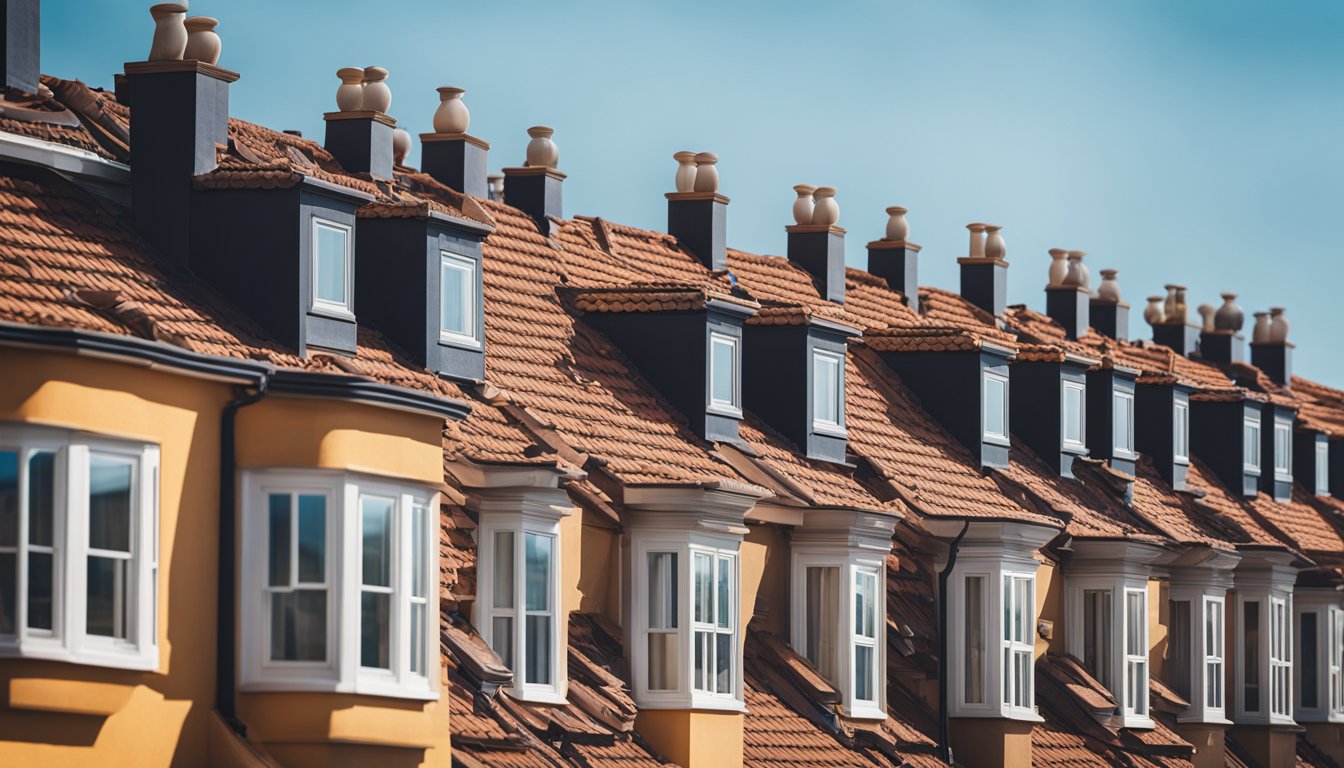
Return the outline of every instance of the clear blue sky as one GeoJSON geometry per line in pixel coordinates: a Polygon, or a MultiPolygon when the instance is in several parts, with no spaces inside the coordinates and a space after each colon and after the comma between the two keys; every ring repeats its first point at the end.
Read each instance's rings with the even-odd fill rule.
{"type": "MultiPolygon", "coordinates": [[[[555,126],[568,214],[590,214],[661,231],[678,149],[718,152],[723,192],[731,197],[728,239],[736,248],[781,255],[796,182],[837,186],[850,265],[864,265],[864,242],[881,236],[887,204],[910,207],[911,239],[923,244],[921,282],[955,289],[969,221],[1001,223],[1009,247],[1011,301],[1043,309],[1048,247],[1086,249],[1096,284],[1100,268],[1116,267],[1125,297],[1134,307],[1130,334],[1146,338],[1142,299],[1172,281],[1190,286],[1190,309],[1236,290],[1247,313],[1274,305],[1288,306],[1298,372],[1344,387],[1341,303],[1344,293],[1344,3],[1213,0],[902,2],[457,2],[193,0],[191,13],[219,17],[224,66],[243,74],[231,91],[233,115],[321,139],[323,111],[333,110],[337,67],[378,64],[390,69],[394,117],[414,134],[429,130],[439,85],[464,86],[474,134],[491,142],[491,168],[520,164],[530,124],[555,126]]],[[[43,4],[43,71],[109,87],[122,62],[146,58],[153,32],[147,5],[109,0],[46,0],[43,4]]]]}

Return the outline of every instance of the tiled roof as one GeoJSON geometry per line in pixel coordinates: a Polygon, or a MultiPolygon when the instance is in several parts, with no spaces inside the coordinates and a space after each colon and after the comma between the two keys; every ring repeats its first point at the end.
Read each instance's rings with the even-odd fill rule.
{"type": "Polygon", "coordinates": [[[983,349],[987,343],[1006,352],[1015,353],[1018,345],[988,333],[957,327],[928,325],[916,327],[890,328],[870,331],[863,336],[863,343],[870,348],[884,352],[942,352],[971,351],[983,349]]]}
{"type": "Polygon", "coordinates": [[[714,301],[725,302],[753,310],[759,305],[754,302],[711,290],[699,285],[645,284],[632,284],[627,286],[598,288],[577,288],[564,291],[570,299],[575,309],[584,312],[607,313],[680,311],[695,311],[704,310],[714,301]]]}
{"type": "Polygon", "coordinates": [[[975,330],[979,333],[1011,343],[1015,338],[1013,334],[1000,330],[994,317],[984,310],[963,298],[959,293],[929,286],[920,286],[921,311],[926,320],[930,323],[975,330]]]}
{"type": "Polygon", "coordinates": [[[738,428],[740,437],[748,443],[756,453],[756,460],[771,472],[785,479],[807,504],[817,506],[832,506],[872,510],[897,510],[901,508],[897,503],[880,500],[855,478],[853,470],[829,462],[809,461],[799,457],[799,449],[749,412],[738,428]]]}
{"type": "Polygon", "coordinates": [[[114,114],[126,114],[127,110],[114,102],[103,108],[100,94],[79,81],[69,81],[42,75],[41,82],[53,95],[14,101],[8,96],[0,97],[0,131],[7,133],[59,144],[93,153],[105,159],[125,162],[129,156],[129,131],[105,130],[84,118],[80,107],[96,107],[100,113],[107,114],[109,123],[114,114]],[[106,145],[96,139],[100,134],[106,145]]]}

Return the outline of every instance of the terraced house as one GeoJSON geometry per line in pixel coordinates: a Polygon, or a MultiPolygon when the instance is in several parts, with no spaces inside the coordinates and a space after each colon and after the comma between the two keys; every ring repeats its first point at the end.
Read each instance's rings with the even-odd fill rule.
{"type": "MultiPolygon", "coordinates": [[[[566,213],[552,132],[534,127],[526,161],[488,178],[489,145],[449,108],[438,131],[420,134],[422,169],[404,166],[410,135],[386,112],[384,71],[347,70],[322,143],[229,117],[228,92],[240,75],[218,66],[207,38],[155,39],[153,60],[126,64],[112,93],[39,72],[38,0],[3,0],[5,93],[0,110],[0,765],[923,766],[1334,766],[1344,759],[1344,506],[1344,392],[1293,376],[1286,330],[1264,318],[1247,346],[1233,301],[1199,327],[1187,323],[1182,288],[1147,309],[1153,340],[1129,339],[1130,319],[1112,273],[1093,291],[1081,254],[1054,254],[1043,312],[1005,304],[1006,256],[997,227],[973,224],[957,292],[922,286],[902,208],[855,224],[883,235],[867,243],[867,271],[849,268],[833,190],[800,187],[782,257],[737,252],[725,240],[728,211],[712,153],[679,153],[665,234],[566,213]]],[[[159,5],[160,30],[181,22],[184,7],[159,5]]]]}

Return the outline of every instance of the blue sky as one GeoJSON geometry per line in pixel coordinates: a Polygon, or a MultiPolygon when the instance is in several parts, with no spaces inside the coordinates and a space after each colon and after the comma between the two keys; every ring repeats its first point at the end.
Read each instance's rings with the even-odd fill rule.
{"type": "MultiPolygon", "coordinates": [[[[1235,290],[1248,314],[1277,304],[1288,307],[1297,372],[1344,387],[1338,306],[1344,274],[1344,142],[1344,4],[1332,2],[1161,1],[889,2],[404,2],[193,0],[191,13],[219,17],[223,65],[243,75],[231,89],[233,115],[321,139],[323,111],[333,110],[337,67],[379,65],[390,69],[394,116],[413,134],[429,130],[439,85],[463,86],[473,117],[471,132],[491,142],[491,168],[521,164],[530,124],[555,126],[568,214],[590,214],[661,231],[678,149],[711,150],[720,155],[721,191],[729,196],[729,244],[756,252],[782,254],[795,183],[836,185],[851,266],[864,266],[864,243],[881,235],[888,204],[910,208],[911,239],[923,244],[921,282],[956,289],[956,258],[965,254],[967,221],[1001,223],[1008,246],[1010,301],[1043,309],[1048,247],[1086,249],[1095,282],[1100,268],[1118,268],[1135,338],[1150,335],[1139,317],[1144,299],[1170,281],[1190,286],[1190,309],[1235,290]]],[[[123,62],[146,58],[153,29],[147,6],[109,0],[46,0],[43,4],[43,70],[108,88],[123,62]]]]}

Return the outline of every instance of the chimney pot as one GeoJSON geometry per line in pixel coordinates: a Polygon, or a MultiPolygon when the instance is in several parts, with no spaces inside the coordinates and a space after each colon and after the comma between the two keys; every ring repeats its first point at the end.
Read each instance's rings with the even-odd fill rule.
{"type": "Polygon", "coordinates": [[[1286,343],[1289,330],[1289,322],[1285,315],[1285,309],[1281,307],[1270,307],[1270,313],[1271,317],[1270,342],[1279,344],[1286,343]]]}
{"type": "Polygon", "coordinates": [[[891,241],[908,241],[909,231],[908,223],[904,218],[909,209],[899,206],[891,206],[885,209],[888,216],[885,233],[885,239],[891,241]]]}
{"type": "Polygon", "coordinates": [[[814,205],[811,224],[815,226],[833,227],[837,224],[840,213],[839,205],[835,199],[836,188],[827,186],[821,186],[816,188],[813,194],[814,205]]]}
{"type": "Polygon", "coordinates": [[[1163,305],[1164,297],[1160,295],[1156,295],[1147,297],[1148,304],[1145,308],[1143,315],[1145,321],[1151,326],[1156,326],[1165,324],[1165,313],[1163,305]]]}
{"type": "Polygon", "coordinates": [[[1244,311],[1235,302],[1238,294],[1231,292],[1223,292],[1220,297],[1225,301],[1217,310],[1214,316],[1213,327],[1207,330],[1216,330],[1237,332],[1241,330],[1244,324],[1244,311]]]}
{"type": "Polygon", "coordinates": [[[1080,275],[1079,280],[1078,287],[1090,290],[1090,271],[1085,262],[1086,252],[1078,250],[1072,250],[1068,252],[1068,258],[1071,264],[1076,264],[1080,275]]]}
{"type": "Polygon", "coordinates": [[[972,223],[967,225],[967,228],[970,232],[970,238],[969,259],[983,260],[985,257],[985,225],[980,223],[972,223]]]}
{"type": "Polygon", "coordinates": [[[1206,304],[1202,304],[1197,307],[1197,311],[1202,319],[1201,328],[1203,332],[1212,332],[1216,330],[1215,309],[1212,305],[1206,304]]]}
{"type": "Polygon", "coordinates": [[[701,152],[695,155],[696,170],[693,190],[697,192],[706,192],[710,193],[717,192],[719,184],[719,176],[716,166],[718,159],[717,155],[711,152],[701,152]]]}
{"type": "Polygon", "coordinates": [[[1003,237],[1000,232],[1003,227],[996,225],[985,225],[986,236],[984,246],[984,257],[996,261],[1004,261],[1006,258],[1006,244],[1003,237]]]}
{"type": "Polygon", "coordinates": [[[1063,287],[1065,279],[1068,273],[1067,250],[1058,248],[1052,248],[1047,251],[1051,258],[1051,263],[1049,267],[1047,288],[1063,287]]]}
{"type": "Polygon", "coordinates": [[[436,134],[466,134],[470,124],[470,112],[462,99],[465,89],[449,86],[444,86],[436,89],[440,96],[440,103],[433,116],[433,126],[436,134]]]}
{"type": "Polygon", "coordinates": [[[903,301],[914,312],[919,313],[918,278],[918,261],[919,245],[908,242],[909,232],[908,224],[904,217],[909,210],[900,206],[890,206],[885,209],[888,216],[884,238],[867,244],[868,258],[867,269],[871,274],[883,278],[889,288],[900,293],[903,301]]]}
{"type": "Polygon", "coordinates": [[[1119,303],[1122,299],[1119,285],[1117,280],[1118,270],[1114,269],[1101,269],[1102,281],[1097,292],[1097,297],[1104,301],[1112,303],[1119,303]]]}
{"type": "Polygon", "coordinates": [[[1253,314],[1255,318],[1255,323],[1252,333],[1252,343],[1261,344],[1270,342],[1271,338],[1271,324],[1269,312],[1257,312],[1253,314]]]}
{"type": "Polygon", "coordinates": [[[155,27],[148,61],[174,61],[183,59],[188,40],[188,34],[185,25],[185,18],[188,8],[186,4],[176,3],[162,3],[151,6],[149,10],[155,23],[155,27]]]}
{"type": "Polygon", "coordinates": [[[392,140],[393,144],[393,159],[394,165],[404,166],[412,145],[412,138],[408,131],[401,128],[396,128],[393,132],[392,140]]]}
{"type": "Polygon", "coordinates": [[[552,139],[555,129],[545,126],[534,126],[526,130],[531,139],[526,149],[526,167],[537,168],[558,168],[558,148],[552,139]]]}
{"type": "Polygon", "coordinates": [[[421,134],[421,169],[441,183],[457,191],[477,197],[486,197],[489,193],[486,174],[489,143],[466,133],[470,123],[470,114],[462,98],[465,89],[449,86],[436,88],[441,100],[433,118],[434,133],[421,134]]]}
{"type": "Polygon", "coordinates": [[[798,196],[793,203],[792,212],[797,225],[806,225],[811,224],[815,205],[813,196],[816,189],[814,185],[800,184],[793,187],[798,196]]]}
{"type": "Polygon", "coordinates": [[[696,153],[688,150],[674,152],[673,158],[677,161],[678,165],[674,181],[674,189],[679,193],[688,193],[694,191],[697,172],[695,161],[696,153]]]}
{"type": "Polygon", "coordinates": [[[385,114],[389,112],[392,101],[392,93],[386,82],[389,72],[382,67],[370,66],[363,69],[363,97],[361,109],[385,114]]]}
{"type": "Polygon", "coordinates": [[[1079,289],[1084,288],[1086,283],[1083,266],[1081,262],[1082,258],[1081,252],[1075,251],[1070,251],[1067,255],[1067,259],[1066,274],[1062,282],[1063,287],[1079,289]]]}
{"type": "Polygon", "coordinates": [[[356,67],[344,67],[337,70],[337,76],[341,82],[336,94],[336,101],[339,112],[352,112],[362,110],[364,85],[364,69],[356,67]]]}
{"type": "Polygon", "coordinates": [[[1122,300],[1120,288],[1116,279],[1119,270],[1105,269],[1101,271],[1103,278],[1097,292],[1097,297],[1090,300],[1089,309],[1089,319],[1091,326],[1101,334],[1119,340],[1128,340],[1129,305],[1122,300]]]}
{"type": "Polygon", "coordinates": [[[218,20],[210,17],[199,16],[185,19],[184,24],[188,34],[188,38],[183,59],[200,61],[210,64],[217,64],[222,48],[222,43],[215,30],[218,25],[218,20]]]}

